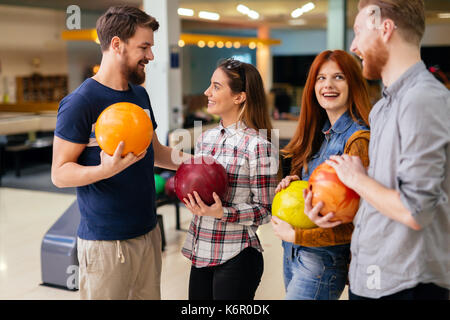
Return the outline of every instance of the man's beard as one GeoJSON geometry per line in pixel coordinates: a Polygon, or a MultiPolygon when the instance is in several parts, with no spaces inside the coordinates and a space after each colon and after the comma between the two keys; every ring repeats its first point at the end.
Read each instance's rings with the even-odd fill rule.
{"type": "MultiPolygon", "coordinates": [[[[145,80],[145,74],[144,70],[141,70],[141,67],[137,64],[133,67],[128,64],[128,56],[125,51],[125,60],[123,64],[122,64],[120,68],[121,72],[123,75],[127,80],[129,82],[135,85],[141,85],[145,80]]],[[[137,63],[146,62],[144,61],[140,61],[137,63]]]]}
{"type": "Polygon", "coordinates": [[[387,62],[389,57],[389,53],[385,45],[380,38],[377,38],[370,48],[366,51],[363,57],[364,58],[363,71],[363,75],[366,79],[373,80],[378,80],[382,78],[382,71],[385,66],[387,62]]]}
{"type": "Polygon", "coordinates": [[[121,69],[122,73],[127,80],[129,82],[135,85],[141,85],[145,80],[145,72],[142,70],[138,70],[141,68],[137,65],[133,68],[126,64],[122,64],[121,69]]]}

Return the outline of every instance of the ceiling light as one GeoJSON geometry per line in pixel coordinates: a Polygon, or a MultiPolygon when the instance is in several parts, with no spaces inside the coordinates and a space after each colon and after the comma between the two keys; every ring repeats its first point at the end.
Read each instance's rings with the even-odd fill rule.
{"type": "Polygon", "coordinates": [[[310,2],[304,5],[300,8],[298,8],[292,11],[291,15],[293,18],[297,18],[301,16],[302,14],[310,11],[314,9],[315,7],[314,3],[310,2]]]}
{"type": "Polygon", "coordinates": [[[200,11],[198,15],[201,18],[211,20],[218,20],[220,19],[220,15],[217,13],[204,11],[200,11]]]}
{"type": "Polygon", "coordinates": [[[439,12],[438,17],[443,19],[450,18],[450,13],[440,13],[439,12]]]}
{"type": "Polygon", "coordinates": [[[240,4],[236,7],[236,10],[243,14],[247,15],[250,11],[250,9],[244,5],[240,4]]]}
{"type": "Polygon", "coordinates": [[[178,15],[185,16],[193,16],[194,14],[194,10],[185,8],[178,8],[178,12],[177,10],[178,15]]]}
{"type": "Polygon", "coordinates": [[[306,4],[302,7],[304,13],[308,12],[314,9],[315,7],[314,3],[310,2],[306,4]]]}
{"type": "Polygon", "coordinates": [[[293,18],[297,18],[301,16],[303,13],[303,12],[302,8],[298,8],[296,9],[293,11],[292,11],[291,15],[293,18]]]}
{"type": "Polygon", "coordinates": [[[254,20],[259,19],[260,15],[259,13],[253,10],[250,10],[247,6],[240,4],[236,7],[236,10],[243,14],[247,15],[250,18],[254,20]]]}
{"type": "Polygon", "coordinates": [[[255,20],[259,18],[259,13],[253,10],[250,10],[249,14],[248,12],[248,15],[250,18],[255,20]]]}

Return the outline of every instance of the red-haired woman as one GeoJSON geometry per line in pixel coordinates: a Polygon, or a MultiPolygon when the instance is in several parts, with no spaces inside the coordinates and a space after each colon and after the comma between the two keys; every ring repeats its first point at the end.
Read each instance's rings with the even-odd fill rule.
{"type": "MultiPolygon", "coordinates": [[[[276,192],[286,187],[294,180],[308,180],[313,170],[331,156],[346,153],[360,157],[365,165],[368,166],[368,146],[369,138],[368,117],[371,106],[369,99],[367,85],[363,78],[359,64],[349,53],[339,50],[322,52],[315,59],[310,69],[303,93],[301,111],[296,131],[291,141],[282,151],[284,157],[290,161],[290,175],[284,178],[278,186],[276,192]]],[[[334,216],[332,212],[322,217],[318,214],[324,204],[320,203],[313,208],[311,202],[312,192],[305,190],[305,212],[319,228],[307,229],[295,228],[276,217],[271,218],[275,234],[282,240],[284,251],[284,277],[286,292],[286,299],[324,299],[329,300],[338,299],[345,287],[350,256],[350,241],[354,225],[328,221],[334,216]]]]}

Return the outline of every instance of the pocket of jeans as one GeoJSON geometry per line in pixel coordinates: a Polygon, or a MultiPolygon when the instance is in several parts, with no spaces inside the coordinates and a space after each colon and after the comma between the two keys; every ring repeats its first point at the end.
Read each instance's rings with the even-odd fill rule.
{"type": "Polygon", "coordinates": [[[325,266],[322,258],[320,253],[311,252],[303,249],[299,248],[296,253],[296,258],[299,270],[299,271],[303,273],[312,279],[319,279],[322,277],[325,270],[325,266]]]}
{"type": "Polygon", "coordinates": [[[329,300],[338,300],[340,296],[341,291],[340,289],[338,294],[338,290],[336,280],[337,278],[335,274],[331,275],[328,285],[329,285],[329,300]]]}
{"type": "Polygon", "coordinates": [[[332,300],[338,300],[341,296],[345,288],[347,278],[346,275],[345,275],[337,273],[331,276],[328,284],[329,288],[329,295],[330,293],[329,299],[332,300]]]}
{"type": "Polygon", "coordinates": [[[340,248],[340,250],[329,251],[325,251],[329,258],[331,264],[333,262],[333,266],[339,269],[346,269],[349,263],[350,254],[350,250],[349,247],[347,248],[340,248]]]}

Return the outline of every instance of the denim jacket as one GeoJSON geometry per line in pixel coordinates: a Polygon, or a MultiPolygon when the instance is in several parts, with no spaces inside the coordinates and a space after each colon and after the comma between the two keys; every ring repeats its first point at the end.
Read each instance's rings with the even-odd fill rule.
{"type": "Polygon", "coordinates": [[[324,125],[322,131],[325,137],[320,149],[316,154],[314,154],[308,163],[307,173],[302,170],[301,179],[307,181],[314,169],[326,160],[328,160],[331,155],[340,155],[344,153],[345,144],[352,134],[359,130],[370,130],[366,125],[354,122],[347,110],[335,123],[332,127],[328,118],[324,125]]]}
{"type": "MultiPolygon", "coordinates": [[[[301,179],[305,181],[309,180],[309,178],[314,169],[328,159],[332,155],[340,155],[344,153],[345,146],[348,140],[356,131],[363,130],[370,130],[366,125],[357,123],[351,117],[347,110],[335,123],[332,128],[328,118],[322,129],[325,138],[318,152],[314,154],[308,163],[308,169],[305,173],[302,169],[301,179]]],[[[281,241],[285,250],[296,250],[303,247],[289,242],[281,241]]],[[[339,246],[330,246],[326,247],[316,247],[310,249],[312,250],[318,250],[335,251],[339,252],[339,246]]]]}

